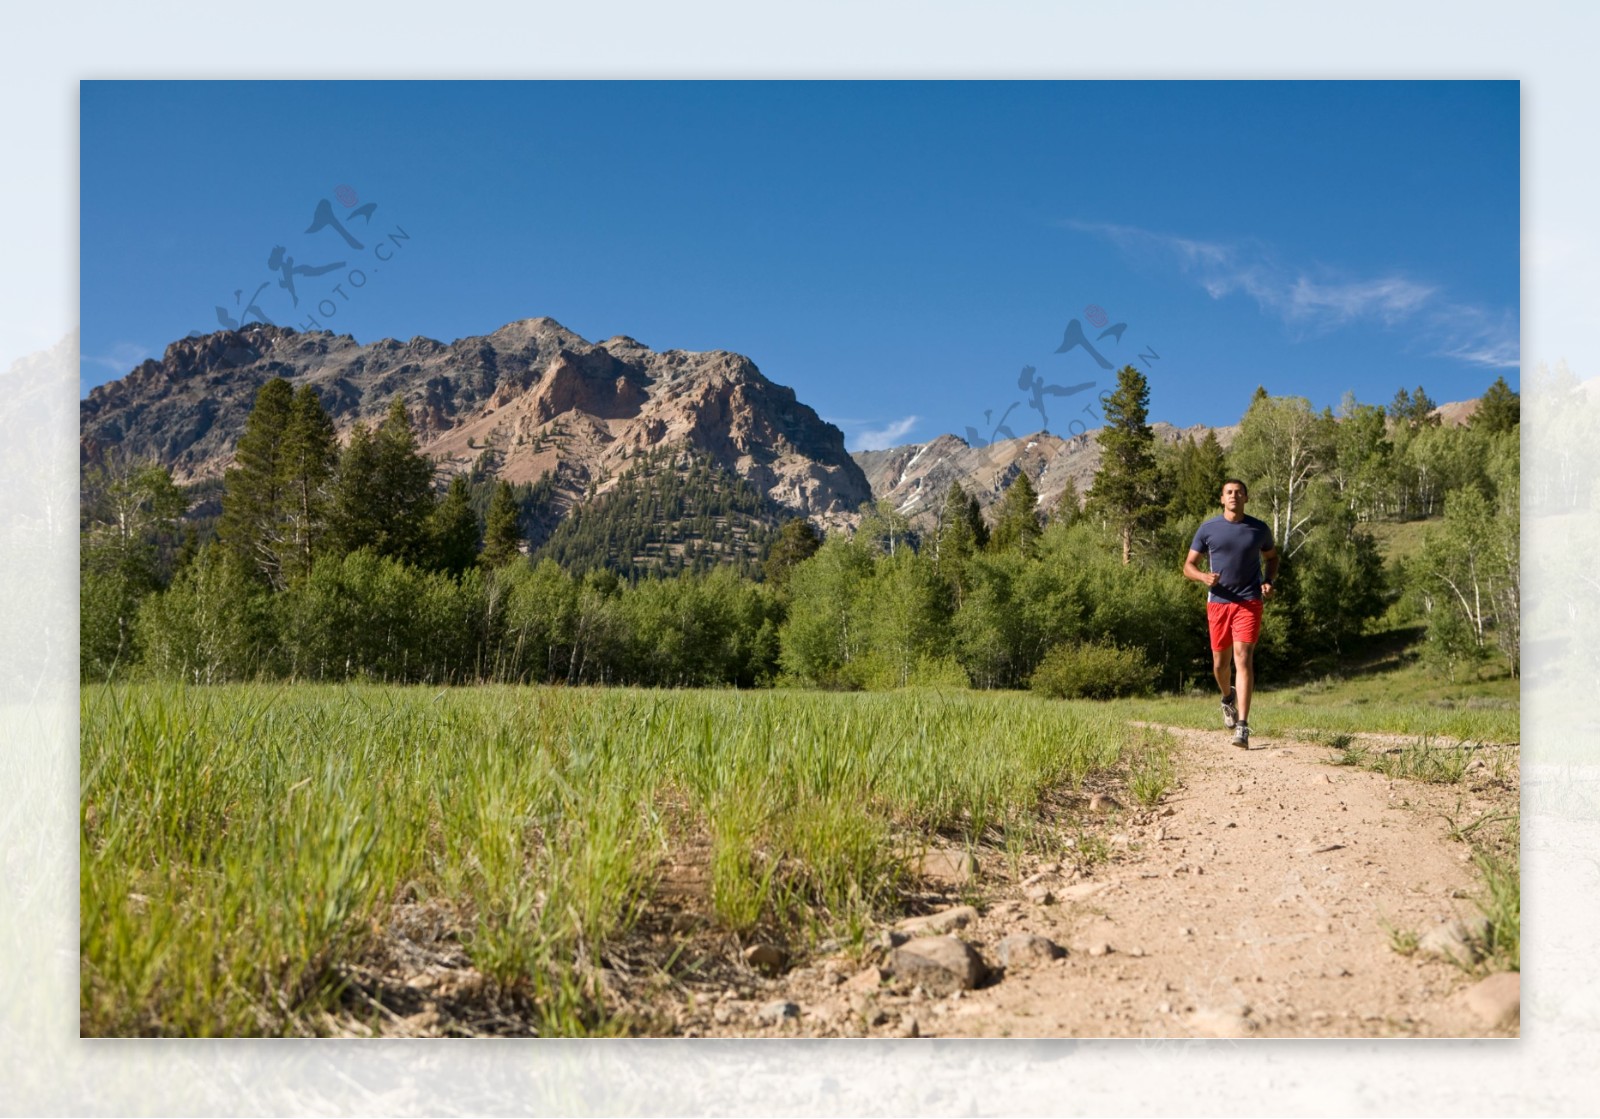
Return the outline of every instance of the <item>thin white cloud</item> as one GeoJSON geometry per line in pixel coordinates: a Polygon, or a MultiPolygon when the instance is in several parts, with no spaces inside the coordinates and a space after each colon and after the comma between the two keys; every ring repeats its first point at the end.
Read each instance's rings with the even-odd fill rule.
{"type": "Polygon", "coordinates": [[[80,362],[91,363],[109,368],[120,374],[127,373],[147,358],[154,356],[146,347],[130,342],[117,342],[106,353],[102,355],[81,354],[80,362]]]}
{"type": "Polygon", "coordinates": [[[823,417],[826,421],[845,430],[847,449],[851,451],[882,450],[898,445],[921,418],[916,415],[910,415],[880,426],[874,426],[878,421],[853,420],[823,417]]]}
{"type": "Polygon", "coordinates": [[[1437,355],[1497,368],[1515,368],[1519,363],[1520,344],[1514,317],[1449,300],[1438,287],[1397,273],[1358,279],[1327,275],[1313,276],[1309,270],[1282,264],[1266,245],[1251,240],[1233,244],[1203,241],[1111,223],[1067,221],[1064,226],[1104,238],[1130,254],[1177,261],[1184,272],[1192,276],[1214,300],[1239,292],[1253,299],[1260,308],[1298,330],[1318,333],[1361,321],[1376,321],[1389,328],[1408,324],[1437,355]]]}

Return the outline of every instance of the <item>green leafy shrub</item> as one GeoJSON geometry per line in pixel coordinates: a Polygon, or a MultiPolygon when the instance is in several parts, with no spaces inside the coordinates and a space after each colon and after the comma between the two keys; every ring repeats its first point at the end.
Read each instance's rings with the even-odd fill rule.
{"type": "Polygon", "coordinates": [[[1080,645],[1064,644],[1053,647],[1045,656],[1030,680],[1034,692],[1050,697],[1105,699],[1148,693],[1152,688],[1157,670],[1148,663],[1142,650],[1122,647],[1112,643],[1094,642],[1080,645]]]}

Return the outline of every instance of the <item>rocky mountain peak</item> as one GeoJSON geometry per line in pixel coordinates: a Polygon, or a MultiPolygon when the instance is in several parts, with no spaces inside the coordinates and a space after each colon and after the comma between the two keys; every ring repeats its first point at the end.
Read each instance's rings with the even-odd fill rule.
{"type": "Polygon", "coordinates": [[[748,481],[778,506],[826,524],[841,521],[871,496],[866,478],[844,449],[842,433],[797,399],[793,390],[768,381],[749,358],[732,352],[655,351],[624,335],[593,345],[547,316],[508,323],[490,333],[445,343],[423,337],[358,344],[351,336],[259,325],[173,342],[159,361],[147,361],[118,381],[95,388],[80,405],[80,454],[86,462],[111,445],[167,465],[181,483],[219,477],[229,464],[257,390],[274,376],[315,387],[343,437],[358,423],[376,424],[396,395],[406,400],[423,450],[448,474],[480,464],[513,483],[554,476],[559,500],[570,506],[608,489],[636,455],[661,446],[688,444],[748,481]]]}

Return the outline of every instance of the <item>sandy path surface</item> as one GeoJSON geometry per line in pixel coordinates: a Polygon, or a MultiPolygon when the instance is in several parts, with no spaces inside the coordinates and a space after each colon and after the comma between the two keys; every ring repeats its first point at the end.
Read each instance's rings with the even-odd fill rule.
{"type": "MultiPolygon", "coordinates": [[[[1281,739],[1260,740],[1248,751],[1232,747],[1226,733],[1174,729],[1179,783],[1154,810],[1112,810],[1099,830],[1114,855],[1085,874],[1026,861],[1013,882],[1002,860],[981,867],[978,915],[953,933],[995,966],[1001,939],[1018,934],[1045,936],[1067,951],[1064,958],[1014,966],[975,989],[941,998],[896,979],[859,974],[860,963],[838,957],[686,1007],[675,1032],[718,1035],[1246,1037],[1515,1036],[1517,1027],[1491,1028],[1461,998],[1476,978],[1445,960],[1394,951],[1390,928],[1421,933],[1447,919],[1474,917],[1477,882],[1466,844],[1449,839],[1445,814],[1468,821],[1504,802],[1507,792],[1483,781],[1436,787],[1330,764],[1327,746],[1281,739]],[[774,1007],[792,1000],[792,1016],[774,1007]]],[[[887,945],[874,959],[892,969],[887,945]]]]}

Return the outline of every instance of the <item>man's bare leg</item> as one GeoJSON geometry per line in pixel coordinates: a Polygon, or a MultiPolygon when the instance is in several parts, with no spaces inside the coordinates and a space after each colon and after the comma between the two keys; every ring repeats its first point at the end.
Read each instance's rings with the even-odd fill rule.
{"type": "Polygon", "coordinates": [[[1226,700],[1230,691],[1231,683],[1230,679],[1233,657],[1231,651],[1225,648],[1220,650],[1213,650],[1214,664],[1214,677],[1219,687],[1222,699],[1226,700]]]}
{"type": "Polygon", "coordinates": [[[1234,642],[1232,656],[1235,673],[1235,685],[1237,693],[1236,705],[1239,721],[1247,725],[1253,687],[1253,661],[1254,643],[1234,642]]]}

